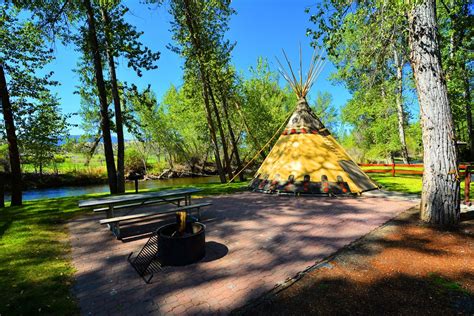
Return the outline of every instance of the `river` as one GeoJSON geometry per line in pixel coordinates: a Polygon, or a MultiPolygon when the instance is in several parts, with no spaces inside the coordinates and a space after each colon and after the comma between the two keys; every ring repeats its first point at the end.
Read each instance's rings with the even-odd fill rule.
{"type": "MultiPolygon", "coordinates": [[[[53,198],[76,196],[94,193],[104,193],[109,192],[109,188],[107,184],[102,184],[100,185],[78,186],[72,186],[55,188],[39,189],[28,190],[23,192],[23,200],[31,200],[53,198]]],[[[153,189],[179,185],[188,185],[210,183],[215,183],[219,182],[219,176],[210,176],[208,177],[180,178],[175,178],[163,180],[155,180],[139,181],[139,190],[146,189],[153,189]]],[[[126,181],[126,190],[134,190],[134,181],[126,181]]],[[[10,200],[10,196],[7,194],[5,198],[8,202],[10,200]]]]}

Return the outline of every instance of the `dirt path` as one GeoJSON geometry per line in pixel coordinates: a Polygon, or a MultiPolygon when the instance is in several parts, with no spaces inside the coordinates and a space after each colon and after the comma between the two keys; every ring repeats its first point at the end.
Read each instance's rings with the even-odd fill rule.
{"type": "Polygon", "coordinates": [[[474,215],[463,214],[466,219],[457,231],[446,232],[430,228],[420,223],[416,209],[411,209],[358,241],[340,251],[336,255],[305,275],[299,280],[264,297],[236,312],[240,314],[259,315],[303,315],[307,314],[330,315],[379,315],[383,314],[412,315],[474,315],[474,215]]]}

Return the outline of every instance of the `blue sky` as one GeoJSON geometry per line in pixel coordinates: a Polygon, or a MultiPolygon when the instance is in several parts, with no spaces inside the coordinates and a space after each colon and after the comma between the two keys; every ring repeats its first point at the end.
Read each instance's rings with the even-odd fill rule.
{"type": "MultiPolygon", "coordinates": [[[[313,27],[304,9],[309,6],[314,6],[314,0],[241,0],[232,2],[232,6],[238,13],[232,17],[227,37],[237,43],[233,52],[232,61],[236,68],[246,75],[250,66],[255,66],[258,56],[267,58],[272,68],[277,69],[275,56],[282,60],[282,49],[284,49],[295,65],[299,58],[299,44],[303,50],[303,67],[307,66],[313,50],[309,47],[310,40],[305,35],[307,27],[313,27]]],[[[167,49],[166,45],[172,42],[170,28],[171,17],[165,7],[150,7],[135,1],[124,1],[130,9],[127,19],[140,30],[145,32],[142,38],[144,44],[153,49],[161,52],[161,57],[158,62],[158,69],[144,73],[143,77],[138,78],[133,71],[128,70],[119,60],[120,64],[118,74],[119,80],[137,84],[141,88],[149,84],[160,99],[171,84],[179,86],[182,81],[182,68],[183,60],[176,54],[167,49]]],[[[74,51],[74,46],[64,47],[57,43],[56,50],[57,59],[49,65],[48,69],[53,70],[55,74],[54,78],[63,84],[55,90],[61,100],[61,106],[64,113],[72,113],[78,111],[80,100],[78,95],[73,94],[75,87],[80,84],[77,75],[72,71],[78,59],[78,53],[74,51]]],[[[323,72],[314,86],[310,97],[320,91],[326,91],[332,94],[335,106],[339,108],[350,98],[350,93],[343,87],[332,83],[327,79],[334,68],[331,64],[327,63],[323,72]]],[[[79,128],[73,128],[70,134],[83,134],[79,128]]]]}

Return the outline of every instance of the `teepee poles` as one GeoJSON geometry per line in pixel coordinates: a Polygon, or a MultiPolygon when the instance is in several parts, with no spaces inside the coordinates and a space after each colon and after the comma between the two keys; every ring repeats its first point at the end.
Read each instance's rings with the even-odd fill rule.
{"type": "Polygon", "coordinates": [[[313,52],[311,59],[309,68],[303,82],[302,56],[301,45],[300,48],[300,58],[299,81],[296,77],[290,62],[285,52],[282,48],[283,55],[288,66],[288,72],[277,57],[276,59],[280,67],[279,71],[281,74],[289,84],[299,98],[305,98],[309,91],[312,86],[321,73],[324,67],[325,61],[323,57],[323,52],[316,49],[313,52]]]}

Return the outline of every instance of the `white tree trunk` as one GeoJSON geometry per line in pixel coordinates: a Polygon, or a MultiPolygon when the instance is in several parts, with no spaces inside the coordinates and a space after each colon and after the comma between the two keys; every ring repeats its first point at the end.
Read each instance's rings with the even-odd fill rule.
{"type": "Polygon", "coordinates": [[[396,91],[396,101],[398,121],[398,127],[399,135],[401,146],[401,151],[403,160],[405,164],[409,164],[409,158],[407,146],[406,142],[405,127],[405,115],[403,101],[403,57],[400,56],[395,47],[394,52],[394,60],[396,67],[396,82],[397,86],[396,91]]]}
{"type": "Polygon", "coordinates": [[[409,15],[409,42],[411,51],[410,58],[415,78],[420,109],[424,151],[424,164],[423,189],[421,203],[421,219],[430,223],[443,226],[450,226],[455,225],[459,222],[460,214],[460,189],[457,162],[457,157],[452,116],[447,94],[447,89],[441,66],[440,50],[437,35],[437,28],[435,0],[424,0],[414,5],[409,15]]]}

